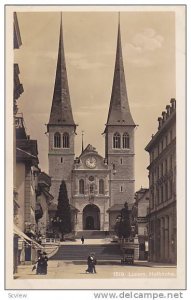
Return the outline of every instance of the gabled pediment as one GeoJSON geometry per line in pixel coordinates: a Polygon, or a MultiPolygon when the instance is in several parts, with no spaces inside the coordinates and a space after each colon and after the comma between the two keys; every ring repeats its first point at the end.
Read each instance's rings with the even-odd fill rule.
{"type": "Polygon", "coordinates": [[[88,145],[83,151],[79,157],[80,158],[76,158],[75,163],[75,169],[80,169],[85,170],[83,169],[92,170],[107,170],[108,168],[105,158],[104,158],[97,152],[95,147],[94,147],[90,144],[88,144],[88,145]]]}

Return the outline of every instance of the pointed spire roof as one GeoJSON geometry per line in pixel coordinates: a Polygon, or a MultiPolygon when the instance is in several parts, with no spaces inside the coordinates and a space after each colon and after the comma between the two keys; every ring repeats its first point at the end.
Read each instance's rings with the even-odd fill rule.
{"type": "Polygon", "coordinates": [[[58,55],[57,62],[56,75],[54,87],[53,97],[49,123],[48,125],[69,125],[76,126],[74,122],[71,105],[70,98],[68,83],[67,75],[65,58],[64,49],[63,35],[62,22],[62,15],[61,17],[60,29],[59,44],[58,55]]]}
{"type": "Polygon", "coordinates": [[[113,81],[112,92],[111,96],[110,105],[106,126],[111,125],[123,125],[136,126],[133,120],[130,110],[127,93],[126,86],[125,76],[123,62],[122,49],[121,42],[120,21],[119,19],[118,23],[118,27],[117,46],[116,54],[115,67],[113,81]]]}

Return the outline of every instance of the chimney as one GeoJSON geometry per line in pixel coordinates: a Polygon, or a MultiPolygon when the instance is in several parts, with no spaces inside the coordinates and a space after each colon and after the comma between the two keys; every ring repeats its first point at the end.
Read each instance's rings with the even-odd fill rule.
{"type": "Polygon", "coordinates": [[[164,111],[163,110],[162,115],[163,119],[162,120],[163,124],[166,120],[168,118],[166,116],[166,112],[164,111]]]}
{"type": "Polygon", "coordinates": [[[172,111],[176,109],[176,101],[173,97],[170,101],[172,109],[172,111]]]}
{"type": "Polygon", "coordinates": [[[171,106],[169,105],[166,106],[167,114],[167,119],[170,115],[171,111],[171,106]]]}
{"type": "Polygon", "coordinates": [[[160,130],[162,126],[162,118],[160,116],[158,119],[159,124],[158,129],[159,130],[160,130]]]}

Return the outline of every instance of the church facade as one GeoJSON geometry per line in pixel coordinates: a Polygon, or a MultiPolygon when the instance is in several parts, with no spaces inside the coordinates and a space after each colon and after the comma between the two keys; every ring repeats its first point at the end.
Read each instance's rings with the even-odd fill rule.
{"type": "Polygon", "coordinates": [[[102,157],[96,150],[93,145],[88,145],[81,153],[79,157],[75,157],[75,147],[76,125],[73,117],[67,75],[67,71],[64,51],[63,38],[62,21],[61,20],[57,65],[53,96],[49,122],[47,125],[47,131],[49,134],[49,151],[48,155],[49,163],[49,174],[52,179],[51,193],[54,197],[55,204],[57,203],[59,188],[63,179],[66,183],[70,204],[76,214],[75,218],[74,227],[74,231],[90,230],[113,231],[116,219],[124,205],[127,201],[130,209],[134,199],[134,130],[136,126],[131,115],[127,94],[123,62],[120,28],[120,23],[118,27],[117,46],[112,91],[107,121],[104,131],[105,139],[105,157],[102,157]]]}

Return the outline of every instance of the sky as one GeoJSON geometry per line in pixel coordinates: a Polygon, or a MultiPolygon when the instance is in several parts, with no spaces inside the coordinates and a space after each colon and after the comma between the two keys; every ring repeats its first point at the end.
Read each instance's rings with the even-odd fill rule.
{"type": "MultiPolygon", "coordinates": [[[[135,188],[148,187],[148,170],[149,158],[148,154],[144,149],[150,140],[152,135],[157,132],[158,124],[157,119],[165,109],[171,98],[176,98],[175,49],[175,15],[173,11],[143,11],[121,11],[120,18],[123,57],[127,91],[131,111],[134,121],[138,125],[135,131],[135,188]]],[[[81,149],[81,132],[84,131],[84,142],[85,146],[90,143],[97,149],[98,153],[104,157],[104,150],[105,142],[103,134],[109,108],[113,78],[116,50],[118,18],[118,11],[89,11],[63,12],[62,17],[65,55],[71,101],[75,123],[78,124],[75,142],[75,155],[79,156],[81,149]]],[[[18,50],[14,50],[14,61],[19,64],[20,72],[20,80],[24,88],[24,92],[18,100],[19,113],[23,113],[26,129],[31,138],[38,140],[39,166],[42,171],[48,172],[48,137],[45,133],[50,114],[54,85],[58,49],[60,22],[60,12],[37,12],[18,12],[17,14],[23,46],[18,50]]]]}

